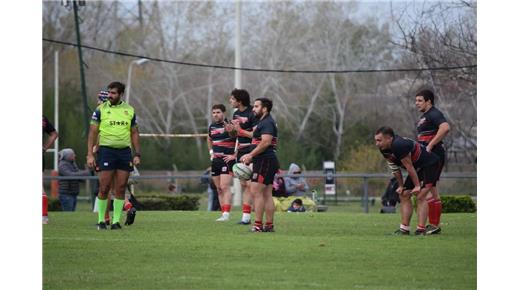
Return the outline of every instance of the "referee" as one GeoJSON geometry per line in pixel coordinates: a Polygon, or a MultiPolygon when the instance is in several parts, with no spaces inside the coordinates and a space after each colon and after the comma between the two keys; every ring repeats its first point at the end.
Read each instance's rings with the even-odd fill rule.
{"type": "Polygon", "coordinates": [[[121,229],[120,221],[124,203],[124,196],[130,172],[133,171],[133,166],[140,164],[140,154],[139,135],[134,108],[121,100],[125,89],[125,85],[119,82],[113,82],[108,85],[108,102],[105,102],[98,106],[92,116],[88,139],[87,163],[90,168],[94,168],[97,162],[100,172],[99,176],[98,213],[98,222],[97,226],[98,230],[107,229],[107,225],[104,220],[105,211],[107,206],[107,198],[114,175],[115,177],[115,185],[114,216],[112,222],[111,229],[121,229]],[[94,159],[93,149],[99,137],[99,149],[97,153],[98,161],[94,159]],[[134,150],[133,159],[130,146],[131,144],[134,150]]]}

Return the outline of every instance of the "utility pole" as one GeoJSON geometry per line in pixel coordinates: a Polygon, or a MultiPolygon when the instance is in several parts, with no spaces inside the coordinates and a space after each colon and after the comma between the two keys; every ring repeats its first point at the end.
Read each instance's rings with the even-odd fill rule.
{"type": "Polygon", "coordinates": [[[88,133],[89,123],[89,110],[87,102],[87,97],[85,80],[84,71],[84,65],[82,52],[81,41],[78,13],[78,1],[81,6],[85,6],[85,1],[79,1],[73,0],[73,6],[75,22],[76,33],[78,53],[80,70],[80,74],[81,88],[83,100],[85,129],[85,137],[88,133]]]}

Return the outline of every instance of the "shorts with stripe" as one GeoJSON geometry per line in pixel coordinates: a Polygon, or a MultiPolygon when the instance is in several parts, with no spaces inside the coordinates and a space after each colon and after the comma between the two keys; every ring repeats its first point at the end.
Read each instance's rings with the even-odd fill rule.
{"type": "Polygon", "coordinates": [[[261,183],[267,185],[273,184],[274,178],[279,169],[279,164],[278,160],[276,156],[272,156],[268,157],[264,157],[257,159],[253,159],[253,168],[251,182],[261,183]]]}
{"type": "MultiPolygon", "coordinates": [[[[421,188],[429,188],[433,186],[435,186],[437,179],[437,174],[439,165],[438,162],[437,162],[432,165],[421,168],[417,170],[416,170],[421,186],[421,188]]],[[[411,190],[414,188],[414,184],[409,174],[405,181],[403,186],[404,190],[411,190]]]]}
{"type": "Polygon", "coordinates": [[[235,163],[234,159],[233,161],[225,162],[223,158],[215,158],[212,160],[211,167],[211,176],[219,176],[224,174],[228,174],[233,175],[232,168],[235,163]]]}

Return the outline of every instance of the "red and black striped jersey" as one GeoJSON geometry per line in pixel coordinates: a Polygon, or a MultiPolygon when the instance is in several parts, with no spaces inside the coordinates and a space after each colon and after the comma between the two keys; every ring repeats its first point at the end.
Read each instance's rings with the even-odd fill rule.
{"type": "Polygon", "coordinates": [[[267,134],[273,136],[271,143],[265,150],[253,158],[255,159],[275,156],[277,145],[277,126],[275,121],[269,113],[267,116],[260,120],[258,122],[253,131],[252,150],[261,142],[262,135],[267,134]]]}
{"type": "MultiPolygon", "coordinates": [[[[255,116],[251,106],[248,106],[244,111],[236,110],[233,114],[233,120],[239,120],[240,128],[246,131],[252,132],[257,120],[256,116],[255,116]]],[[[238,134],[237,138],[238,142],[238,150],[246,150],[251,146],[252,139],[238,134]]]]}
{"type": "Polygon", "coordinates": [[[388,162],[390,167],[394,165],[404,168],[401,160],[410,154],[413,165],[415,169],[435,164],[439,160],[438,156],[433,153],[426,151],[426,147],[413,140],[395,135],[391,145],[391,148],[386,150],[380,150],[381,153],[388,162]]]}
{"type": "Polygon", "coordinates": [[[213,122],[208,129],[208,135],[211,139],[212,143],[212,148],[214,156],[218,158],[224,155],[233,155],[236,141],[236,137],[231,137],[224,127],[225,123],[223,122],[217,123],[213,122]]]}
{"type": "MultiPolygon", "coordinates": [[[[417,123],[417,141],[423,144],[427,145],[435,136],[441,124],[447,121],[442,112],[435,107],[431,107],[429,110],[422,115],[417,123]]],[[[443,143],[441,141],[439,144],[443,143]]]]}

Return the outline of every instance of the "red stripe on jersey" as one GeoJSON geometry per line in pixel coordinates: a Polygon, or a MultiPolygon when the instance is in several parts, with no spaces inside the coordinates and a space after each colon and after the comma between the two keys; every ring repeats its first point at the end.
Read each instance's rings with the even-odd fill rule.
{"type": "Polygon", "coordinates": [[[241,149],[247,147],[251,145],[251,143],[239,143],[239,144],[238,148],[241,149]]]}
{"type": "Polygon", "coordinates": [[[418,141],[425,142],[429,142],[436,136],[434,135],[421,135],[423,136],[418,136],[417,139],[418,141]]]}
{"type": "Polygon", "coordinates": [[[235,146],[235,141],[212,141],[212,145],[215,146],[217,146],[229,148],[234,148],[235,146]]]}
{"type": "Polygon", "coordinates": [[[421,148],[419,144],[420,143],[415,143],[415,147],[413,151],[412,152],[412,157],[411,155],[412,162],[416,162],[419,158],[421,154],[421,148]]]}
{"type": "MultiPolygon", "coordinates": [[[[261,139],[253,139],[252,142],[252,144],[256,145],[260,143],[261,141],[261,139]]],[[[270,145],[276,146],[277,144],[277,139],[273,138],[270,145]]]]}

